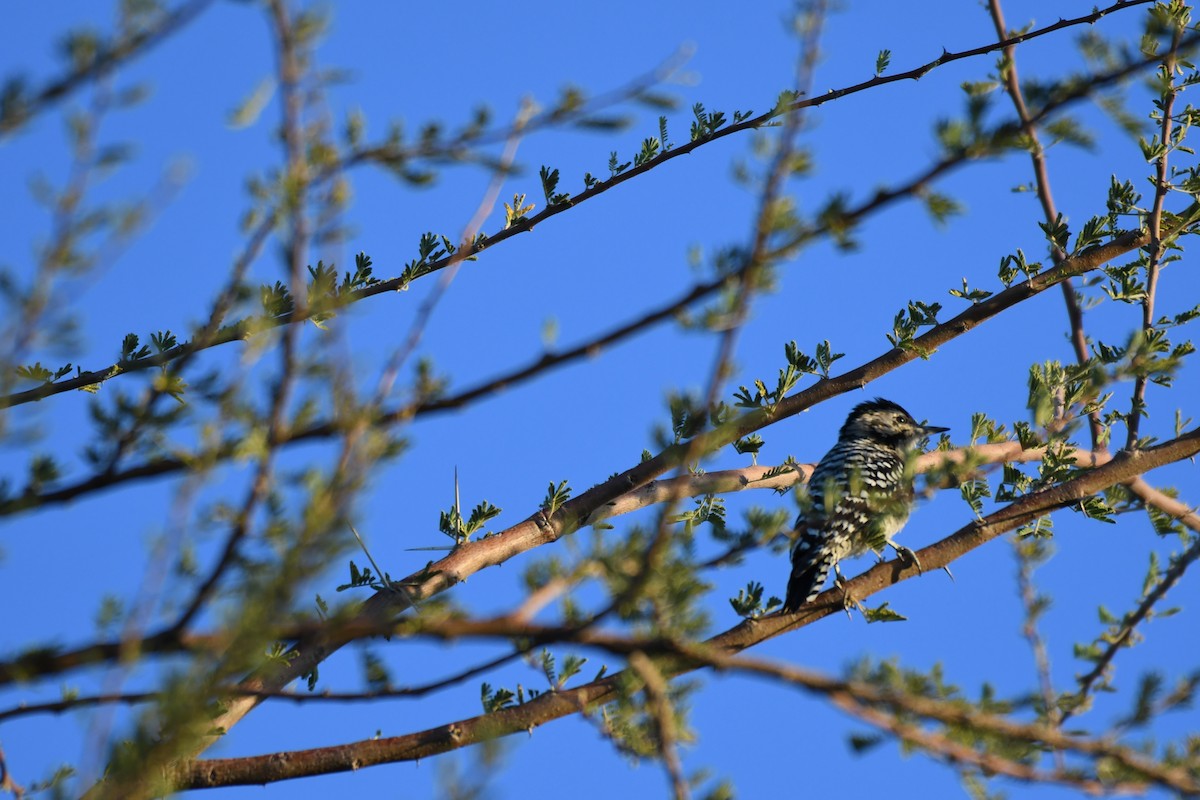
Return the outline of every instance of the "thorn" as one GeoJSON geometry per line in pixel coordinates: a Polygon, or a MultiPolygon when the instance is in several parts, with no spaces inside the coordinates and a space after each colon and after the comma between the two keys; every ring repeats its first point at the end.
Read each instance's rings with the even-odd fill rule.
{"type": "Polygon", "coordinates": [[[953,583],[955,580],[954,576],[950,569],[948,565],[942,567],[942,568],[950,578],[953,583]]]}
{"type": "Polygon", "coordinates": [[[420,585],[417,583],[410,583],[390,580],[374,560],[363,538],[353,525],[349,525],[350,529],[377,574],[378,580],[383,583],[384,589],[389,592],[401,594],[415,613],[419,613],[420,609],[412,592],[408,591],[408,587],[420,585]]]}

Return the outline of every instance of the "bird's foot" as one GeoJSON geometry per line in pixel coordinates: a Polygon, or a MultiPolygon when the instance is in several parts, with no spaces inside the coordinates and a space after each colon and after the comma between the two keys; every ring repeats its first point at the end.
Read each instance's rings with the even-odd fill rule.
{"type": "Polygon", "coordinates": [[[923,568],[915,552],[909,548],[902,545],[898,545],[894,543],[890,543],[899,558],[907,563],[916,567],[919,575],[923,575],[923,568]]]}
{"type": "Polygon", "coordinates": [[[861,603],[849,593],[844,577],[837,570],[835,578],[835,587],[841,591],[842,595],[842,599],[843,609],[849,618],[853,619],[852,609],[856,608],[862,613],[863,607],[861,603]]]}

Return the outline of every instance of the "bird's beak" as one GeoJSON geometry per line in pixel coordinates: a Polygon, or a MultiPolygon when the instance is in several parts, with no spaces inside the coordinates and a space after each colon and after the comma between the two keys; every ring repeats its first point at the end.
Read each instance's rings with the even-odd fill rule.
{"type": "Polygon", "coordinates": [[[926,425],[922,426],[923,434],[928,435],[947,432],[950,428],[946,427],[932,426],[926,425]]]}

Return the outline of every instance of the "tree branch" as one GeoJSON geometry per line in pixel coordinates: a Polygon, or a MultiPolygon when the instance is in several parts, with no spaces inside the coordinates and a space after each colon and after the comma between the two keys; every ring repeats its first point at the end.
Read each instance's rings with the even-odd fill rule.
{"type": "MultiPolygon", "coordinates": [[[[452,266],[519,234],[529,232],[544,221],[706,144],[736,133],[757,129],[783,115],[805,108],[819,106],[865,90],[903,80],[918,80],[933,69],[958,60],[984,55],[1009,46],[1074,26],[1093,23],[1105,15],[1145,3],[1151,0],[1128,0],[1077,18],[1062,20],[1050,26],[995,43],[954,53],[945,52],[938,58],[902,73],[880,76],[812,98],[798,100],[791,104],[725,127],[706,136],[663,152],[645,163],[599,183],[564,202],[550,207],[477,243],[430,264],[424,275],[452,266]]],[[[98,384],[121,374],[129,374],[165,364],[188,353],[241,340],[251,333],[303,321],[307,316],[294,313],[239,321],[224,328],[206,342],[186,342],[173,349],[141,359],[129,360],[71,378],[0,397],[0,408],[31,402],[68,391],[98,384]]],[[[1149,59],[1120,68],[1073,92],[1066,100],[1053,104],[1051,108],[1084,96],[1090,91],[1125,77],[1130,73],[1156,61],[1149,59]]],[[[402,278],[396,277],[348,294],[340,301],[349,304],[380,294],[393,293],[405,285],[402,278]]]]}
{"type": "MultiPolygon", "coordinates": [[[[548,693],[521,705],[411,734],[287,754],[247,758],[182,761],[171,769],[170,780],[177,789],[253,784],[421,758],[517,732],[527,731],[553,720],[613,699],[618,676],[611,676],[573,689],[548,693]]],[[[973,521],[950,536],[918,552],[919,561],[929,572],[941,568],[980,546],[1052,510],[1071,505],[1110,486],[1131,481],[1148,470],[1200,454],[1200,429],[1146,450],[1119,454],[1110,462],[1063,483],[1030,494],[980,520],[973,521]]],[[[777,614],[744,622],[706,642],[705,647],[728,656],[842,610],[842,589],[829,589],[794,614],[777,614]]],[[[879,564],[848,582],[845,590],[861,600],[920,574],[915,565],[897,560],[879,564]]],[[[698,667],[684,663],[663,672],[673,677],[698,667]]],[[[300,661],[309,657],[301,651],[300,661]]]]}
{"type": "MultiPolygon", "coordinates": [[[[1045,221],[1052,225],[1060,217],[1052,193],[1045,149],[1041,143],[1037,127],[1034,123],[1028,110],[1021,87],[1016,62],[1016,44],[1004,48],[1004,60],[1001,66],[1001,75],[1006,91],[1010,97],[1021,124],[1021,130],[1030,143],[1029,149],[1038,197],[1042,207],[1045,221]]],[[[1078,363],[1086,363],[1090,356],[1078,295],[1071,280],[1066,280],[1061,285],[1070,327],[1070,339],[1078,363]]],[[[1003,40],[1010,36],[999,0],[989,0],[988,5],[998,37],[1003,40]]],[[[1089,414],[1089,426],[1093,449],[1100,449],[1103,438],[1103,428],[1098,410],[1089,414]]],[[[1050,252],[1053,263],[1058,264],[1066,255],[1059,247],[1051,245],[1050,252]]]]}
{"type": "Polygon", "coordinates": [[[88,64],[49,82],[29,97],[17,97],[0,110],[0,139],[18,129],[33,117],[48,110],[64,100],[85,84],[101,77],[123,62],[129,61],[144,54],[186,26],[211,4],[212,0],[191,0],[180,5],[174,10],[164,15],[158,23],[133,33],[126,38],[117,40],[109,47],[101,49],[88,64]]]}
{"type": "MultiPolygon", "coordinates": [[[[1142,303],[1142,335],[1152,333],[1155,324],[1154,315],[1156,293],[1160,270],[1167,243],[1161,236],[1162,218],[1166,198],[1172,187],[1168,179],[1168,159],[1172,149],[1173,111],[1179,88],[1176,84],[1177,56],[1185,28],[1173,19],[1175,24],[1170,48],[1160,67],[1167,85],[1160,99],[1159,110],[1161,116],[1159,137],[1163,152],[1155,159],[1154,200],[1146,222],[1151,238],[1147,254],[1146,281],[1142,303]]],[[[1138,435],[1141,419],[1145,414],[1145,394],[1149,375],[1140,370],[1135,376],[1127,425],[1127,450],[1139,446],[1138,435]]]]}

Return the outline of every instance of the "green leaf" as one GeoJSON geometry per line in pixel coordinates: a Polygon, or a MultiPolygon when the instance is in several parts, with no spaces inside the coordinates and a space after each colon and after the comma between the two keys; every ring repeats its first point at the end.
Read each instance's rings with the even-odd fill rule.
{"type": "Polygon", "coordinates": [[[1101,496],[1094,495],[1083,499],[1077,506],[1072,506],[1073,510],[1080,512],[1093,519],[1111,524],[1115,524],[1116,520],[1114,516],[1115,510],[1105,502],[1101,496]]]}
{"type": "Polygon", "coordinates": [[[147,357],[150,353],[149,347],[145,346],[139,346],[139,337],[133,333],[125,334],[121,347],[121,352],[120,361],[129,361],[138,360],[147,357]]]}
{"type": "Polygon", "coordinates": [[[736,452],[743,455],[748,453],[752,455],[752,463],[756,464],[757,455],[764,443],[763,439],[757,434],[751,434],[747,436],[734,441],[733,446],[736,452]]]}
{"type": "Polygon", "coordinates": [[[876,60],[875,67],[875,76],[881,76],[890,64],[891,58],[891,51],[888,49],[879,50],[876,60]]]}
{"type": "Polygon", "coordinates": [[[772,597],[765,608],[762,601],[764,590],[763,584],[751,580],[734,598],[729,598],[730,605],[737,614],[743,618],[756,619],[775,607],[782,604],[778,598],[772,597]]]}
{"type": "Polygon", "coordinates": [[[976,304],[986,298],[992,295],[992,292],[980,289],[969,289],[966,277],[962,278],[962,290],[954,289],[949,290],[949,295],[970,301],[972,304],[976,304]]]}
{"type": "Polygon", "coordinates": [[[655,158],[659,153],[661,146],[660,141],[654,137],[650,137],[643,140],[641,148],[639,152],[634,159],[634,166],[642,166],[655,158]]]}
{"type": "Polygon", "coordinates": [[[885,742],[884,736],[880,734],[853,734],[849,736],[849,745],[856,754],[863,754],[885,742]]]}
{"type": "Polygon", "coordinates": [[[557,486],[552,482],[550,482],[546,498],[543,501],[541,508],[547,517],[552,517],[557,510],[570,498],[571,492],[567,480],[563,480],[557,486]]]}
{"type": "Polygon", "coordinates": [[[42,365],[40,361],[31,365],[17,366],[16,371],[17,377],[44,383],[48,383],[52,381],[53,377],[53,373],[42,365]]]}
{"type": "Polygon", "coordinates": [[[540,656],[540,664],[548,683],[553,687],[557,685],[557,677],[555,659],[552,653],[543,647],[540,656]]]}
{"type": "Polygon", "coordinates": [[[949,195],[929,190],[919,193],[924,203],[927,211],[936,224],[942,225],[952,217],[963,213],[964,209],[963,205],[949,195]]]}
{"type": "Polygon", "coordinates": [[[1059,213],[1054,221],[1049,223],[1043,222],[1038,222],[1039,227],[1042,229],[1048,241],[1066,253],[1069,236],[1069,229],[1062,214],[1059,213]]]}
{"type": "Polygon", "coordinates": [[[481,699],[483,708],[486,715],[502,709],[512,704],[515,696],[513,692],[504,688],[500,688],[493,692],[490,684],[484,682],[481,686],[481,699]]]}
{"type": "Polygon", "coordinates": [[[170,330],[167,330],[151,334],[151,343],[157,353],[162,353],[177,347],[177,338],[172,334],[170,330]]]}
{"type": "Polygon", "coordinates": [[[623,172],[630,166],[631,162],[620,163],[618,159],[616,151],[612,151],[610,155],[608,166],[611,176],[615,177],[619,175],[623,172]]]}
{"type": "Polygon", "coordinates": [[[574,655],[569,655],[564,658],[555,688],[563,688],[569,679],[580,672],[581,668],[587,663],[587,658],[574,655]]]}
{"type": "Polygon", "coordinates": [[[547,207],[559,205],[570,199],[570,195],[566,193],[558,193],[555,191],[559,181],[559,169],[549,170],[544,164],[540,169],[540,176],[547,207]]]}
{"type": "Polygon", "coordinates": [[[527,214],[535,208],[534,203],[526,203],[526,195],[522,193],[518,194],[514,193],[512,204],[504,202],[505,214],[505,222],[504,229],[507,229],[526,220],[527,214]]]}
{"type": "Polygon", "coordinates": [[[978,518],[982,518],[983,498],[991,498],[991,492],[987,481],[982,479],[964,481],[960,487],[960,493],[978,518]]]}
{"type": "Polygon", "coordinates": [[[227,123],[230,128],[240,129],[252,126],[256,121],[274,94],[276,86],[274,79],[270,77],[264,77],[253,90],[234,110],[229,113],[227,123]]]}
{"type": "Polygon", "coordinates": [[[818,370],[822,377],[829,378],[829,368],[835,361],[844,357],[845,353],[837,353],[833,352],[829,341],[825,340],[816,345],[816,359],[818,370]]]}
{"type": "Polygon", "coordinates": [[[863,613],[867,623],[886,622],[892,622],[907,621],[907,618],[895,611],[889,608],[889,602],[885,602],[876,608],[864,608],[863,613]]]}
{"type": "Polygon", "coordinates": [[[476,532],[489,520],[497,516],[501,513],[501,509],[484,500],[479,503],[472,511],[470,517],[465,526],[465,531],[468,536],[476,532]]]}

